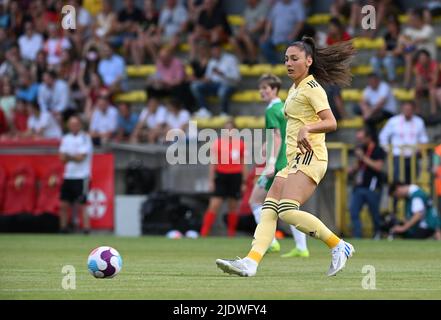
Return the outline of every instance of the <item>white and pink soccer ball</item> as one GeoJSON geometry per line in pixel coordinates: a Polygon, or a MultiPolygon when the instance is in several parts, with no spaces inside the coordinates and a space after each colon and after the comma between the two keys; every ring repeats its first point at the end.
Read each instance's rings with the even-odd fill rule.
{"type": "Polygon", "coordinates": [[[117,275],[121,271],[122,267],[122,259],[120,255],[117,250],[111,247],[107,246],[103,246],[96,248],[89,254],[88,261],[88,269],[91,274],[96,278],[111,278],[117,275]]]}

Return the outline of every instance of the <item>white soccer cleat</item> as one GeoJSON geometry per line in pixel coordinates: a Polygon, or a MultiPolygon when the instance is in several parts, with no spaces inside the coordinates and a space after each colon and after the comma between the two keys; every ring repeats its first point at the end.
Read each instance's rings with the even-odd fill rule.
{"type": "Polygon", "coordinates": [[[352,256],[355,251],[354,247],[350,244],[342,240],[341,241],[336,247],[332,249],[331,253],[332,255],[332,259],[330,267],[327,274],[329,276],[334,276],[340,271],[343,269],[348,259],[352,256]]]}
{"type": "Polygon", "coordinates": [[[247,264],[244,260],[238,257],[234,260],[220,259],[215,260],[218,267],[226,273],[231,274],[237,275],[243,277],[250,277],[255,276],[256,272],[256,268],[253,268],[248,265],[247,264]]]}

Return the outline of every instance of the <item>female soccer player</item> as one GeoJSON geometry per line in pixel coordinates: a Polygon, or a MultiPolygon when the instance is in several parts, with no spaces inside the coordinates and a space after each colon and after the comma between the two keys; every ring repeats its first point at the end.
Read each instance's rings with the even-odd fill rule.
{"type": "MultiPolygon", "coordinates": [[[[259,224],[263,203],[278,171],[282,170],[287,165],[285,140],[286,132],[286,121],[283,111],[284,105],[278,95],[282,82],[278,77],[272,74],[263,74],[259,80],[259,90],[262,100],[268,103],[265,113],[265,123],[266,129],[273,130],[273,134],[268,136],[266,144],[267,156],[266,167],[254,187],[250,199],[250,205],[257,224],[259,224]]],[[[309,257],[309,253],[306,243],[306,237],[304,233],[297,230],[294,226],[290,225],[293,236],[297,247],[285,254],[281,256],[285,258],[292,257],[309,257]]],[[[267,252],[280,252],[280,243],[274,238],[267,252]]]]}
{"type": "Polygon", "coordinates": [[[345,266],[347,260],[355,251],[352,245],[339,238],[331,231],[315,216],[299,209],[301,204],[305,203],[311,196],[326,173],[328,158],[325,142],[325,133],[336,130],[337,125],[335,118],[330,109],[325,91],[319,83],[346,86],[351,83],[350,62],[355,52],[351,42],[341,42],[322,49],[316,49],[313,38],[304,37],[301,41],[295,42],[288,47],[285,54],[285,65],[287,69],[288,76],[294,81],[286,99],[284,112],[287,119],[286,149],[288,165],[277,174],[265,200],[262,210],[261,220],[256,228],[251,250],[245,258],[233,260],[216,259],[217,266],[225,272],[242,276],[252,276],[256,274],[257,268],[273,238],[276,227],[278,217],[289,224],[293,225],[299,230],[315,238],[322,240],[331,250],[332,260],[327,274],[332,277],[345,266]]]}

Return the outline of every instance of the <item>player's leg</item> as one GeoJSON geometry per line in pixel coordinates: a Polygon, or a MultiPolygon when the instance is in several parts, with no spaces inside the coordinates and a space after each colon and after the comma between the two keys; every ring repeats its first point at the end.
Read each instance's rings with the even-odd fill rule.
{"type": "Polygon", "coordinates": [[[232,260],[218,259],[216,261],[217,266],[225,272],[242,276],[254,276],[256,273],[258,265],[273,240],[277,224],[277,207],[283,186],[286,179],[281,177],[277,176],[274,181],[263,204],[260,223],[257,226],[254,235],[254,239],[252,243],[252,247],[246,258],[240,259],[232,260]]]}
{"type": "Polygon", "coordinates": [[[346,243],[338,237],[330,230],[315,216],[305,211],[299,210],[300,205],[306,202],[312,195],[316,189],[317,185],[315,181],[301,171],[290,173],[284,186],[279,204],[278,211],[279,217],[284,221],[294,226],[299,230],[315,238],[322,240],[332,251],[332,263],[327,275],[334,275],[343,268],[346,262],[347,258],[351,256],[354,250],[352,245],[346,243]]]}
{"type": "Polygon", "coordinates": [[[231,237],[235,236],[239,216],[238,215],[237,209],[238,205],[238,200],[235,198],[228,198],[228,204],[227,225],[227,233],[229,237],[231,237]]]}
{"type": "Polygon", "coordinates": [[[218,196],[215,196],[210,198],[208,208],[204,215],[203,220],[202,227],[200,233],[202,237],[206,236],[210,233],[212,226],[215,222],[216,216],[222,204],[223,198],[218,196]]]}
{"type": "Polygon", "coordinates": [[[68,210],[70,205],[69,203],[64,201],[60,201],[59,220],[59,221],[60,232],[64,233],[67,232],[68,226],[68,210]]]}
{"type": "MultiPolygon", "coordinates": [[[[260,218],[264,201],[267,195],[268,191],[272,184],[273,179],[268,180],[267,176],[261,176],[258,180],[253,189],[249,202],[251,208],[257,225],[260,223],[260,218]],[[269,188],[268,186],[269,183],[269,188]]],[[[267,252],[280,252],[280,245],[276,238],[274,237],[270,246],[267,252]]]]}

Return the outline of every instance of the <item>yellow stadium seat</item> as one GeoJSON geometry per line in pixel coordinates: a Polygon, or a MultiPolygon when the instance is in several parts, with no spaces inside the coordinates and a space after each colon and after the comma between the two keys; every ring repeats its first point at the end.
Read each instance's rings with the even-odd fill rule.
{"type": "Polygon", "coordinates": [[[363,119],[362,117],[355,117],[353,118],[347,119],[343,119],[338,121],[338,126],[336,126],[340,129],[351,129],[356,128],[354,129],[361,128],[362,128],[364,124],[363,119]]]}
{"type": "Polygon", "coordinates": [[[228,15],[227,18],[228,22],[233,26],[241,26],[245,24],[245,21],[243,16],[239,15],[228,15]]]}
{"type": "Polygon", "coordinates": [[[146,102],[147,100],[147,96],[145,91],[139,90],[129,92],[120,94],[118,94],[115,99],[117,103],[118,102],[138,103],[146,102]]]}
{"type": "Polygon", "coordinates": [[[362,92],[361,90],[353,89],[346,89],[342,90],[342,96],[343,100],[348,101],[360,101],[362,96],[362,92]]]}
{"type": "Polygon", "coordinates": [[[436,38],[436,45],[439,47],[441,47],[441,37],[440,36],[436,38]]]}
{"type": "Polygon", "coordinates": [[[154,65],[142,65],[138,66],[134,65],[128,65],[126,69],[127,75],[130,77],[141,77],[148,76],[155,73],[156,71],[156,66],[154,65]]]}
{"type": "Polygon", "coordinates": [[[414,99],[415,97],[415,90],[409,90],[397,88],[396,88],[394,89],[393,90],[394,95],[398,100],[403,101],[409,101],[414,99]]]}
{"type": "Polygon", "coordinates": [[[327,24],[331,18],[331,15],[329,14],[314,14],[307,19],[307,22],[312,25],[314,25],[327,24]]]}

